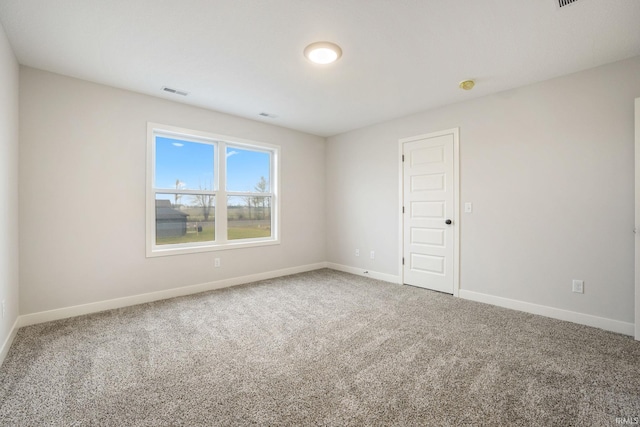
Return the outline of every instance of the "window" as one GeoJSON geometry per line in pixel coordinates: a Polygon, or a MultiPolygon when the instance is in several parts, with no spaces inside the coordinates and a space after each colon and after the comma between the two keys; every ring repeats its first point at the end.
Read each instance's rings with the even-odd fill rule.
{"type": "Polygon", "coordinates": [[[279,243],[278,236],[278,161],[279,147],[267,144],[243,140],[184,129],[149,123],[148,128],[147,183],[147,256],[158,256],[279,243]]]}

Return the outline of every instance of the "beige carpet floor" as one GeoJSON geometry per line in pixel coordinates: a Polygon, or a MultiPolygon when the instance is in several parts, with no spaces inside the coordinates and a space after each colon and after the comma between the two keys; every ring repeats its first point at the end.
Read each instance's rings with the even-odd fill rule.
{"type": "Polygon", "coordinates": [[[640,343],[629,337],[584,326],[472,302],[421,289],[391,284],[329,270],[321,270],[267,281],[21,328],[0,371],[0,425],[12,426],[226,426],[242,425],[295,426],[319,425],[328,426],[448,426],[471,425],[504,426],[614,426],[640,415],[640,343]]]}

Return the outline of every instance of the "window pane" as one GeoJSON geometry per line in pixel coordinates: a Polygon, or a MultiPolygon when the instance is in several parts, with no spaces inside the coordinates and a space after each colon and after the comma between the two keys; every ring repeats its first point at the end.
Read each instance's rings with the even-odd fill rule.
{"type": "Polygon", "coordinates": [[[248,192],[270,192],[270,177],[271,153],[267,151],[257,151],[242,149],[236,147],[228,146],[226,150],[226,157],[227,167],[226,171],[227,177],[226,187],[227,191],[248,192]]]}
{"type": "Polygon", "coordinates": [[[257,196],[229,196],[227,208],[228,224],[227,236],[228,240],[271,237],[271,197],[257,196]]]}
{"type": "Polygon", "coordinates": [[[211,144],[199,143],[173,138],[157,136],[155,140],[155,188],[172,189],[213,190],[214,176],[214,156],[215,146],[211,144]]]}
{"type": "Polygon", "coordinates": [[[215,241],[215,196],[211,195],[173,194],[156,194],[156,245],[160,245],[199,242],[215,241]]]}

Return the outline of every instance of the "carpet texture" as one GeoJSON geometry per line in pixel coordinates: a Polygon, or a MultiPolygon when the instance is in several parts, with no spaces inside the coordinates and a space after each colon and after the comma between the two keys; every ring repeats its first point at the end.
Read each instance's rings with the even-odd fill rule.
{"type": "Polygon", "coordinates": [[[330,270],[323,270],[22,328],[0,370],[0,424],[14,426],[179,426],[280,425],[373,426],[377,425],[436,426],[483,425],[494,426],[621,425],[621,420],[640,416],[640,343],[629,337],[597,329],[459,299],[426,290],[382,282],[330,270]]]}

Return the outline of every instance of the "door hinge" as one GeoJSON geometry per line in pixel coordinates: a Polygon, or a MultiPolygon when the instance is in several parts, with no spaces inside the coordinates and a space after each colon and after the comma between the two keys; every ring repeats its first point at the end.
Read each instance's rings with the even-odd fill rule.
{"type": "Polygon", "coordinates": [[[403,154],[402,156],[402,162],[406,161],[405,160],[405,156],[403,154]]]}
{"type": "Polygon", "coordinates": [[[402,210],[403,215],[405,212],[405,208],[403,205],[402,210]]]}
{"type": "Polygon", "coordinates": [[[405,259],[403,256],[402,261],[402,265],[406,264],[405,263],[405,259]]]}

